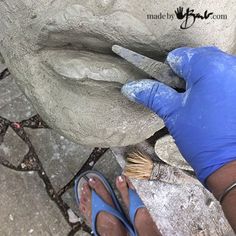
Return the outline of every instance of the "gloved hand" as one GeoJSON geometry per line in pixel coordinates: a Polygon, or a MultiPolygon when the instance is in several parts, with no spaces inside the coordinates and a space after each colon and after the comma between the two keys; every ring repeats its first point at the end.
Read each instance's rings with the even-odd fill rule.
{"type": "Polygon", "coordinates": [[[166,126],[173,137],[181,153],[195,171],[199,180],[204,184],[208,176],[227,163],[236,159],[236,57],[223,52],[215,47],[202,47],[200,48],[179,48],[173,51],[168,54],[167,61],[175,73],[186,81],[187,89],[185,93],[179,93],[167,86],[154,80],[145,80],[137,81],[126,84],[122,87],[122,93],[132,100],[142,104],[157,113],[164,121],[166,126]]]}

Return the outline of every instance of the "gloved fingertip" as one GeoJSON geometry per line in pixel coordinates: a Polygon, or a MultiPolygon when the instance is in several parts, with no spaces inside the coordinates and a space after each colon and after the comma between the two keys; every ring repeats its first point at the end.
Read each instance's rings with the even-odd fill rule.
{"type": "Polygon", "coordinates": [[[180,77],[185,79],[186,81],[188,76],[187,76],[189,71],[191,71],[191,66],[192,68],[191,61],[192,57],[196,55],[206,55],[213,52],[218,52],[220,51],[217,47],[213,46],[208,46],[206,47],[191,48],[189,47],[183,47],[175,49],[169,53],[166,60],[167,62],[175,73],[180,77]]]}
{"type": "Polygon", "coordinates": [[[185,65],[187,65],[194,54],[194,52],[192,48],[182,47],[183,48],[178,48],[174,50],[169,53],[166,60],[175,73],[179,76],[183,78],[185,77],[185,65]]]}
{"type": "Polygon", "coordinates": [[[130,82],[125,84],[121,89],[122,94],[126,96],[129,100],[134,101],[139,101],[139,96],[137,95],[141,94],[139,93],[146,90],[147,92],[156,82],[156,81],[148,79],[144,79],[146,80],[134,81],[130,82]]]}

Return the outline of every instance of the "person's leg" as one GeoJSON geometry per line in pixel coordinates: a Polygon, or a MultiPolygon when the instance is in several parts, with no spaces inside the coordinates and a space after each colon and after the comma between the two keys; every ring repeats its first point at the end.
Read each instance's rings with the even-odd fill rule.
{"type": "MultiPolygon", "coordinates": [[[[135,226],[137,233],[138,231],[139,236],[161,236],[161,234],[158,229],[156,225],[152,219],[147,209],[148,208],[139,208],[136,214],[135,221],[135,226]]],[[[128,178],[124,176],[118,176],[116,180],[116,185],[127,208],[128,210],[129,208],[129,197],[128,188],[135,190],[134,186],[132,184],[128,178]]]]}
{"type": "MultiPolygon", "coordinates": [[[[80,207],[79,205],[80,210],[86,219],[89,224],[91,225],[92,206],[91,203],[91,188],[95,190],[98,195],[107,203],[113,207],[114,207],[111,196],[104,186],[102,182],[98,179],[97,178],[93,178],[89,180],[89,182],[84,184],[83,186],[81,195],[80,200],[80,207]]],[[[126,230],[122,223],[115,217],[108,213],[104,212],[100,212],[97,217],[97,222],[96,224],[98,233],[102,236],[126,236],[128,235],[126,230]]]]}

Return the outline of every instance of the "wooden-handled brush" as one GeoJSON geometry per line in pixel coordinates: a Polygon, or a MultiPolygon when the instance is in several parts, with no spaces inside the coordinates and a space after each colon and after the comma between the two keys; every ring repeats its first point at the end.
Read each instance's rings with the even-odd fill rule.
{"type": "Polygon", "coordinates": [[[192,184],[196,181],[195,180],[192,176],[188,175],[178,168],[177,167],[173,167],[163,163],[159,162],[153,162],[153,161],[150,156],[141,152],[141,151],[136,150],[128,154],[127,158],[127,162],[125,167],[124,170],[124,174],[129,177],[131,178],[147,180],[157,180],[168,183],[175,184],[179,184],[188,183],[192,184]]]}

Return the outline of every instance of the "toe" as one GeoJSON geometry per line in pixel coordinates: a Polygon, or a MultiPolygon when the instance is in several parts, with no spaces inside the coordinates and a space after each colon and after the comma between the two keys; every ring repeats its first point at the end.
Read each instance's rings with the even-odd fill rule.
{"type": "Polygon", "coordinates": [[[91,188],[95,190],[95,191],[105,202],[114,207],[114,206],[110,193],[109,193],[104,185],[98,178],[94,177],[89,179],[89,185],[91,188]]]}
{"type": "Polygon", "coordinates": [[[80,211],[90,225],[91,221],[91,191],[88,183],[84,183],[81,189],[80,201],[79,208],[80,211]]]}
{"type": "Polygon", "coordinates": [[[124,201],[125,204],[128,209],[129,205],[129,198],[128,187],[125,176],[118,176],[116,179],[116,186],[118,190],[119,191],[123,201],[124,201]]]}
{"type": "MultiPolygon", "coordinates": [[[[138,235],[142,235],[155,236],[161,235],[158,230],[147,209],[148,208],[139,208],[136,214],[135,221],[135,227],[138,233],[138,235]]],[[[132,190],[136,191],[135,187],[133,185],[130,180],[127,176],[119,176],[118,178],[117,176],[116,183],[117,187],[127,208],[129,207],[129,197],[128,188],[132,189],[132,190]]]]}
{"type": "Polygon", "coordinates": [[[90,187],[88,183],[84,183],[83,185],[82,192],[87,195],[91,192],[90,189],[90,187]]]}
{"type": "MultiPolygon", "coordinates": [[[[97,230],[99,233],[99,235],[127,235],[124,227],[120,221],[114,216],[106,212],[101,211],[97,216],[97,223],[96,221],[97,226],[97,230]]],[[[89,186],[85,186],[83,191],[86,193],[89,189],[90,195],[90,199],[91,197],[92,191],[95,191],[104,201],[105,202],[110,205],[114,208],[115,207],[113,203],[112,198],[109,192],[106,188],[103,183],[99,178],[93,177],[91,179],[90,177],[89,182],[88,181],[89,186]]],[[[85,205],[87,206],[90,205],[90,211],[86,210],[86,214],[89,212],[90,217],[85,217],[90,220],[90,225],[91,223],[91,207],[92,203],[91,201],[89,205],[88,201],[85,205]]]]}
{"type": "Polygon", "coordinates": [[[83,204],[85,204],[87,198],[85,190],[85,184],[84,184],[81,189],[81,192],[79,202],[80,200],[80,205],[83,204]]]}
{"type": "Polygon", "coordinates": [[[88,183],[85,183],[83,186],[82,194],[85,199],[83,200],[86,202],[90,202],[91,198],[91,190],[88,183]]]}
{"type": "Polygon", "coordinates": [[[81,202],[79,206],[79,209],[83,216],[85,216],[86,211],[86,207],[85,203],[81,202]]]}
{"type": "Polygon", "coordinates": [[[134,186],[130,180],[127,176],[124,176],[128,185],[129,188],[136,191],[135,187],[134,186]]]}

